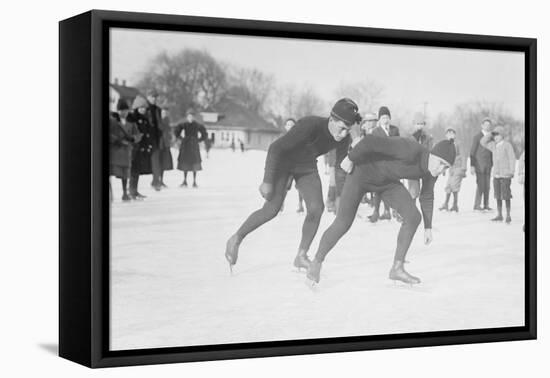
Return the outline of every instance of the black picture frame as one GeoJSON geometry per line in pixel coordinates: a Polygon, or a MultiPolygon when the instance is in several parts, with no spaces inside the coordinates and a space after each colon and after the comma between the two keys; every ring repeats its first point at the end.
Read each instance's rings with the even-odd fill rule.
{"type": "Polygon", "coordinates": [[[59,22],[59,139],[59,187],[59,352],[60,356],[89,367],[99,367],[291,355],[488,342],[535,339],[537,334],[536,301],[536,145],[537,39],[336,26],[153,14],[93,10],[59,22]],[[108,171],[108,151],[102,126],[108,121],[108,29],[116,27],[195,32],[380,43],[408,45],[514,51],[525,52],[525,143],[526,151],[525,210],[525,326],[517,327],[318,339],[145,349],[122,351],[109,351],[109,270],[107,265],[109,253],[109,220],[108,181],[104,172],[108,171]]]}

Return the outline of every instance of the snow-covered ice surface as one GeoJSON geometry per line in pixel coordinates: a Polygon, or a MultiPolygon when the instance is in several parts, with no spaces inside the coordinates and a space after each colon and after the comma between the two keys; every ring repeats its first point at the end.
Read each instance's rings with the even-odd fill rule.
{"type": "MultiPolygon", "coordinates": [[[[140,191],[149,197],[142,202],[121,203],[120,180],[112,179],[115,200],[111,211],[111,349],[115,350],[382,334],[516,326],[524,325],[524,249],[522,188],[513,180],[512,225],[496,224],[488,221],[495,213],[474,213],[472,209],[475,184],[473,175],[465,178],[459,200],[460,214],[437,211],[443,200],[446,177],[438,179],[434,215],[434,242],[429,247],[423,244],[423,225],[419,228],[408,255],[407,270],[421,278],[423,283],[414,287],[393,284],[387,277],[393,256],[399,224],[394,221],[371,224],[359,218],[328,256],[323,267],[320,285],[313,292],[305,283],[305,274],[293,271],[292,264],[299,240],[303,215],[296,214],[297,194],[294,188],[288,194],[284,210],[279,216],[253,233],[242,243],[238,262],[231,277],[224,254],[226,240],[253,210],[263,204],[257,189],[262,178],[265,153],[258,151],[236,152],[212,149],[210,159],[203,158],[203,170],[198,177],[199,189],[179,188],[183,174],[176,170],[165,173],[168,189],[156,193],[150,187],[151,176],[141,176],[140,191]]],[[[321,235],[335,216],[325,212],[310,254],[315,253],[321,235]]],[[[372,213],[368,205],[362,205],[358,214],[364,216],[372,213]]],[[[325,194],[329,176],[324,176],[320,158],[320,169],[325,194]]]]}

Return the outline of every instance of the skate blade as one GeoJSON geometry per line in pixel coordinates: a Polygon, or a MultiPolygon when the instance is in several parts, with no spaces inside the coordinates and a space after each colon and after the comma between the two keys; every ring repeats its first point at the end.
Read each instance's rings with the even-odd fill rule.
{"type": "Polygon", "coordinates": [[[310,278],[306,278],[305,284],[311,291],[315,293],[319,292],[319,290],[318,283],[314,281],[309,279],[310,278]]]}
{"type": "Polygon", "coordinates": [[[421,283],[408,283],[398,280],[394,280],[390,279],[392,282],[392,284],[388,284],[387,287],[395,288],[401,290],[407,290],[417,292],[427,293],[430,292],[430,289],[422,285],[422,281],[421,283]]]}

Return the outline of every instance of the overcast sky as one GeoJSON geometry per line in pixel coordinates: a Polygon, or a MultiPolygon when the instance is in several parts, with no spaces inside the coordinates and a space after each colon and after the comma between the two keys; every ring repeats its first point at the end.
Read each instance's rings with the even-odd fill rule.
{"type": "MultiPolygon", "coordinates": [[[[482,100],[501,103],[517,118],[524,120],[524,53],[425,47],[412,47],[399,45],[373,44],[276,38],[234,36],[180,32],[167,32],[130,29],[111,29],[111,78],[126,79],[130,85],[137,82],[152,58],[161,51],[175,53],[186,47],[208,50],[216,59],[242,67],[255,68],[274,76],[278,85],[295,84],[298,88],[309,84],[327,103],[336,100],[335,92],[341,82],[375,80],[384,87],[383,102],[391,108],[406,107],[408,111],[422,111],[423,103],[427,102],[428,115],[433,116],[442,111],[449,113],[457,103],[475,100],[482,100]]],[[[364,111],[376,109],[360,109],[364,111]]]]}

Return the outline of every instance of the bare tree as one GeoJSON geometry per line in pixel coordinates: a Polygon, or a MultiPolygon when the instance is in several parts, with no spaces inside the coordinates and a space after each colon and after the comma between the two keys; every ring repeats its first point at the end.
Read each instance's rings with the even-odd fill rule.
{"type": "Polygon", "coordinates": [[[137,86],[144,91],[151,88],[156,88],[166,99],[171,106],[174,114],[178,117],[182,116],[189,107],[204,109],[218,102],[227,86],[227,80],[224,66],[218,62],[206,51],[191,49],[185,49],[175,55],[170,55],[165,52],[160,53],[149,63],[148,68],[137,86]]]}
{"type": "Polygon", "coordinates": [[[380,102],[382,98],[384,90],[383,86],[374,80],[367,79],[357,82],[342,82],[335,93],[337,98],[346,97],[350,98],[357,103],[361,112],[373,112],[381,105],[380,102]]]}
{"type": "Polygon", "coordinates": [[[238,68],[233,70],[230,80],[230,86],[227,93],[231,98],[255,113],[262,115],[266,113],[268,101],[274,89],[274,80],[273,76],[264,73],[256,69],[246,69],[238,68]]]}
{"type": "Polygon", "coordinates": [[[438,115],[433,127],[434,135],[443,137],[445,130],[450,127],[454,128],[457,133],[457,138],[466,151],[470,150],[473,138],[480,130],[480,126],[483,119],[487,117],[491,119],[494,125],[499,125],[504,127],[506,131],[507,137],[512,143],[518,156],[524,148],[524,122],[513,117],[500,103],[496,103],[480,101],[475,101],[456,105],[452,113],[448,115],[442,114],[438,115]]]}

